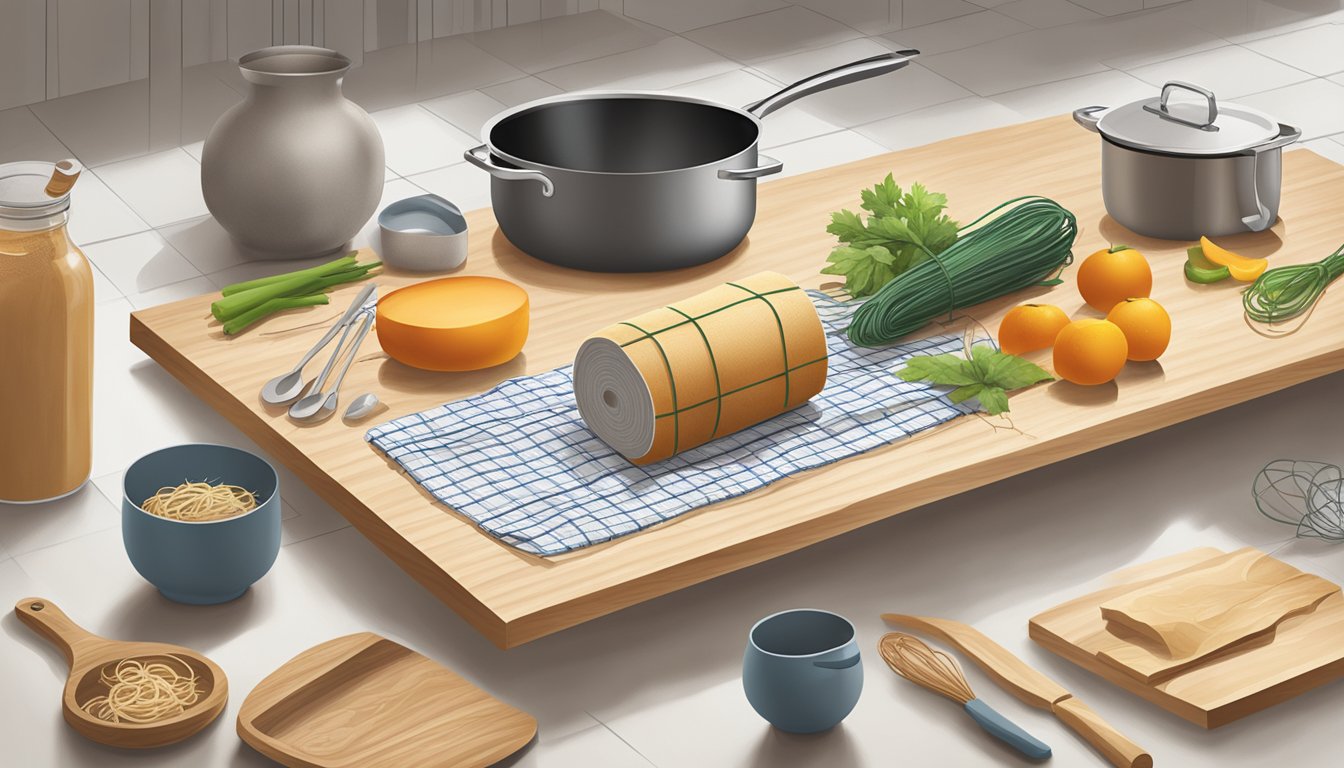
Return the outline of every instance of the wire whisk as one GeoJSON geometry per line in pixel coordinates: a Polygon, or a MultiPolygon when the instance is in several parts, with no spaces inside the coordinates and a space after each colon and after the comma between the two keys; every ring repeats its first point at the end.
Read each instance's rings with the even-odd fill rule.
{"type": "Polygon", "coordinates": [[[1041,760],[1052,756],[1050,747],[1032,736],[975,696],[958,664],[947,653],[932,648],[915,636],[894,631],[883,636],[878,645],[879,653],[890,668],[905,679],[963,705],[964,710],[987,732],[1011,746],[1029,758],[1041,760]]]}
{"type": "Polygon", "coordinates": [[[908,680],[964,705],[976,698],[957,663],[947,653],[932,648],[912,635],[900,633],[889,633],[879,641],[879,652],[892,670],[908,680]]]}
{"type": "Polygon", "coordinates": [[[1266,465],[1254,479],[1253,493],[1257,509],[1269,519],[1295,526],[1297,537],[1312,537],[1332,541],[1344,541],[1344,469],[1337,465],[1321,462],[1293,460],[1275,460],[1266,465]]]}

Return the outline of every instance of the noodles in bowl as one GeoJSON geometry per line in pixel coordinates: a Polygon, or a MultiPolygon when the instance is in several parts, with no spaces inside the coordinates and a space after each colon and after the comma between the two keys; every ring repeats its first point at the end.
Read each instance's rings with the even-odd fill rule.
{"type": "Polygon", "coordinates": [[[187,481],[177,486],[164,486],[140,505],[145,512],[161,517],[188,522],[207,522],[226,519],[247,513],[255,509],[259,503],[255,494],[240,486],[187,481]]]}
{"type": "Polygon", "coordinates": [[[239,597],[272,567],[281,548],[283,501],[277,472],[263,457],[229,446],[197,443],[171,446],[148,453],[128,466],[122,481],[122,533],[127,555],[135,569],[170,600],[192,604],[219,604],[239,597]]]}

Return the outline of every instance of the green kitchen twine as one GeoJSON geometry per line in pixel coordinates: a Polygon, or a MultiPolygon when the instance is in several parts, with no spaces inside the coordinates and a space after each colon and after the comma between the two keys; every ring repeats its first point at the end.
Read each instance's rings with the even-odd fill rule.
{"type": "Polygon", "coordinates": [[[653,342],[662,360],[668,378],[672,410],[655,414],[655,420],[668,417],[673,418],[673,453],[678,452],[680,444],[680,413],[712,403],[716,404],[716,415],[711,437],[717,437],[722,415],[722,402],[724,397],[767,383],[782,377],[784,381],[784,407],[788,406],[790,390],[790,373],[827,360],[826,356],[789,367],[787,341],[782,319],[768,297],[777,294],[803,290],[797,286],[760,292],[729,281],[727,285],[745,292],[748,296],[697,316],[692,316],[673,306],[665,307],[685,319],[655,331],[649,331],[629,321],[619,323],[640,332],[640,336],[620,344],[623,348],[645,340],[653,342]],[[734,307],[759,300],[769,308],[774,317],[780,337],[783,369],[780,373],[767,376],[759,380],[727,391],[723,390],[714,350],[699,321],[734,307]],[[668,356],[657,335],[689,324],[695,328],[705,345],[713,370],[716,394],[711,398],[690,404],[679,403],[674,374],[668,356]]]}
{"type": "Polygon", "coordinates": [[[1319,299],[1330,283],[1344,274],[1344,244],[1322,261],[1308,264],[1287,265],[1266,270],[1243,293],[1243,306],[1247,317],[1251,320],[1266,324],[1281,322],[1309,311],[1319,299]]]}
{"type": "Polygon", "coordinates": [[[856,310],[846,335],[858,346],[879,347],[918,330],[942,314],[950,314],[957,308],[974,305],[1040,283],[1072,262],[1072,248],[1078,232],[1076,216],[1055,202],[1040,196],[1023,196],[1003,203],[959,230],[960,238],[937,256],[925,249],[928,258],[891,280],[856,310]],[[1014,206],[1001,215],[985,221],[1009,206],[1014,206]]]}
{"type": "MultiPolygon", "coordinates": [[[[717,437],[722,415],[722,382],[713,348],[703,328],[696,319],[674,306],[669,305],[667,308],[690,321],[703,341],[710,361],[714,378],[716,411],[714,424],[709,438],[717,437]]],[[[671,385],[673,376],[669,365],[667,365],[669,381],[671,385]]],[[[668,361],[664,358],[665,366],[668,361]]]]}

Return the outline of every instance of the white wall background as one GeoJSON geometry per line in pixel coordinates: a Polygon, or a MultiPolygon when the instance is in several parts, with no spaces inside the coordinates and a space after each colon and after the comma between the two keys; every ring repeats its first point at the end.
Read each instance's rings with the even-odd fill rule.
{"type": "Polygon", "coordinates": [[[248,51],[274,44],[316,44],[336,48],[360,63],[364,52],[420,41],[599,9],[604,0],[5,0],[0,5],[0,109],[51,99],[156,76],[172,77],[167,71],[235,58],[248,51]],[[150,25],[151,8],[158,19],[168,18],[174,23],[150,25]],[[181,53],[177,58],[151,57],[151,51],[181,53]]]}

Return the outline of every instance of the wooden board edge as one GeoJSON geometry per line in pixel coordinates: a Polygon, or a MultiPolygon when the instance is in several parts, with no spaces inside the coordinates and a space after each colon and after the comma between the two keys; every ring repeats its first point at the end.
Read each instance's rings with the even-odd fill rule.
{"type": "MultiPolygon", "coordinates": [[[[273,761],[289,768],[323,768],[319,765],[284,750],[279,740],[261,731],[255,724],[256,717],[267,708],[283,700],[263,702],[255,698],[258,691],[270,692],[264,688],[276,678],[287,672],[292,664],[300,657],[320,648],[336,654],[338,658],[348,658],[382,639],[380,635],[370,632],[359,632],[330,639],[308,648],[299,651],[265,675],[252,689],[244,699],[235,720],[235,729],[240,740],[259,753],[273,761]]],[[[313,677],[309,677],[300,685],[294,686],[296,690],[312,681],[313,677]]],[[[319,675],[330,667],[325,667],[317,670],[314,676],[319,675]]]]}
{"type": "Polygon", "coordinates": [[[1158,689],[1142,684],[1126,674],[1101,663],[1090,655],[1032,621],[1027,624],[1029,637],[1047,650],[1073,663],[1079,667],[1183,719],[1207,729],[1214,728],[1212,713],[1174,697],[1158,689]]]}
{"type": "Polygon", "coordinates": [[[1143,683],[1119,668],[1113,666],[1075,646],[1038,623],[1034,616],[1028,623],[1028,636],[1039,645],[1083,669],[1180,717],[1204,728],[1212,730],[1272,707],[1314,689],[1344,678],[1344,657],[1321,667],[1310,669],[1270,687],[1207,710],[1171,695],[1157,687],[1143,683]]]}
{"type": "Polygon", "coordinates": [[[417,549],[409,545],[397,546],[395,542],[405,542],[398,533],[375,515],[371,513],[343,487],[317,468],[308,457],[284,440],[213,379],[207,376],[143,322],[139,311],[130,313],[130,341],[203,401],[266,451],[272,454],[345,518],[367,539],[423,587],[446,604],[499,648],[507,648],[507,624],[503,619],[454,580],[450,575],[417,549]],[[186,374],[192,370],[209,383],[198,387],[196,378],[186,374]],[[323,481],[315,484],[311,481],[314,476],[320,476],[323,481]]]}
{"type": "Polygon", "coordinates": [[[1319,687],[1336,681],[1344,676],[1344,657],[1325,665],[1312,669],[1245,697],[1215,708],[1208,713],[1209,729],[1217,728],[1242,718],[1262,711],[1319,687]]]}
{"type": "MultiPolygon", "coordinates": [[[[1251,395],[1232,403],[1221,403],[1203,392],[1147,410],[1142,416],[1171,411],[1175,419],[1156,429],[1144,429],[1133,422],[1146,421],[1137,414],[1050,441],[1039,441],[1013,455],[1014,462],[1028,456],[1030,467],[1008,469],[1006,461],[995,462],[993,470],[977,466],[972,484],[959,477],[960,490],[951,495],[942,492],[953,472],[931,476],[920,482],[843,507],[827,515],[805,521],[682,562],[612,587],[534,612],[506,619],[504,649],[511,649],[553,633],[649,600],[813,545],[916,508],[974,490],[1008,478],[1163,429],[1344,369],[1344,349],[1304,360],[1292,366],[1258,374],[1236,382],[1241,387],[1251,386],[1251,395]],[[665,589],[650,585],[665,581],[674,585],[665,589]],[[1096,433],[1106,436],[1098,441],[1083,439],[1096,433]],[[744,556],[743,551],[761,550],[744,556]]],[[[896,450],[899,442],[883,449],[896,450]]]]}
{"type": "MultiPolygon", "coordinates": [[[[240,723],[246,721],[250,725],[260,713],[257,708],[273,706],[278,701],[271,701],[267,689],[263,687],[283,672],[287,672],[298,658],[319,651],[332,654],[333,658],[341,660],[348,659],[374,644],[385,639],[381,635],[365,631],[335,637],[298,651],[268,673],[250,689],[240,706],[237,717],[240,723]]],[[[308,684],[327,668],[317,670],[300,685],[294,685],[296,689],[308,684]]]]}

